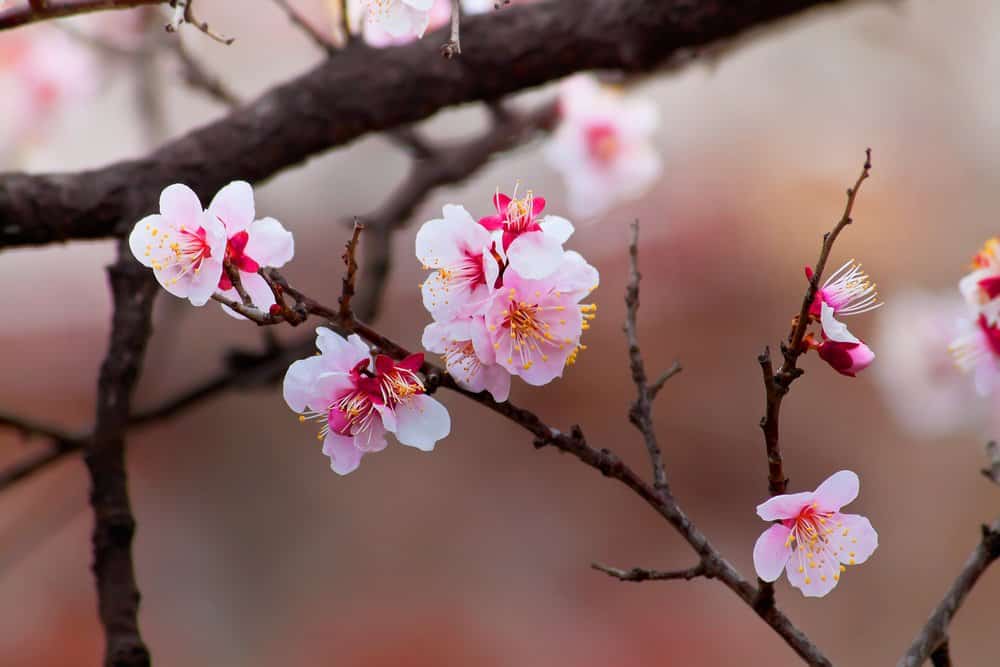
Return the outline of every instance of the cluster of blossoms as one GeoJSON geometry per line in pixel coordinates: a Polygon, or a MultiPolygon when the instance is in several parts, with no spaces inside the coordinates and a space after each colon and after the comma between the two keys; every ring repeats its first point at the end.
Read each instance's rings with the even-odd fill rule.
{"type": "Polygon", "coordinates": [[[992,394],[1000,385],[1000,330],[997,325],[1000,317],[1000,239],[995,237],[988,240],[973,259],[971,272],[960,280],[959,290],[967,305],[968,316],[961,320],[961,330],[949,347],[960,369],[973,375],[976,391],[982,395],[992,394]]]}
{"type": "MultiPolygon", "coordinates": [[[[843,265],[829,277],[818,291],[808,315],[821,324],[820,340],[809,334],[805,342],[812,349],[816,349],[820,357],[839,373],[852,377],[869,366],[876,356],[864,342],[849,331],[846,325],[836,318],[864,313],[880,307],[876,287],[859,265],[852,260],[843,265]]],[[[805,269],[806,279],[812,279],[813,271],[808,265],[805,269]]]]}
{"type": "Polygon", "coordinates": [[[448,370],[458,383],[471,391],[487,391],[498,401],[507,400],[512,374],[533,385],[543,385],[562,375],[564,367],[574,362],[579,351],[585,348],[579,341],[595,313],[596,305],[579,303],[599,284],[599,274],[580,254],[562,247],[573,231],[572,223],[560,216],[542,215],[546,200],[529,192],[519,199],[515,190],[513,197],[497,192],[492,199],[496,214],[475,220],[463,206],[445,205],[442,218],[425,222],[416,236],[416,255],[426,269],[434,271],[421,285],[424,306],[435,320],[424,330],[423,347],[443,356],[448,370]]]}

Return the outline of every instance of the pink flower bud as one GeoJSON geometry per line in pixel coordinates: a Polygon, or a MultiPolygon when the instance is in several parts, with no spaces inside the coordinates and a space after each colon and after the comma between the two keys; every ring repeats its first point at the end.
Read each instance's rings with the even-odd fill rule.
{"type": "Polygon", "coordinates": [[[876,357],[870,348],[862,342],[844,342],[832,340],[826,340],[818,346],[818,355],[839,373],[852,377],[869,366],[876,357]]]}

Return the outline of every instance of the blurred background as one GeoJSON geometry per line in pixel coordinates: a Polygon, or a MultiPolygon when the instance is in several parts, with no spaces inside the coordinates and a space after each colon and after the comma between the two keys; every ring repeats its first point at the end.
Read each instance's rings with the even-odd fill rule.
{"type": "MultiPolygon", "coordinates": [[[[759,421],[764,401],[756,355],[785,336],[804,289],[803,266],[815,262],[821,235],[835,222],[869,145],[875,166],[831,261],[834,267],[855,256],[877,280],[886,308],[849,321],[879,356],[856,380],[838,375],[812,354],[802,360],[807,372],[783,404],[782,441],[792,491],[808,490],[840,468],[861,474],[861,496],[848,510],[868,515],[880,534],[880,549],[824,599],[805,599],[782,579],[777,585],[779,604],[838,665],[894,665],[1000,507],[1000,491],[981,476],[984,443],[997,432],[994,404],[970,391],[971,380],[954,373],[945,353],[961,278],[982,241],[995,233],[1000,173],[1000,6],[995,2],[910,0],[889,6],[873,3],[814,13],[763,32],[717,59],[653,78],[629,93],[655,100],[661,117],[654,140],[665,169],[648,193],[578,224],[570,245],[601,270],[598,318],[585,338],[589,348],[560,380],[540,389],[515,381],[512,398],[561,428],[579,422],[593,445],[611,447],[639,470],[648,469],[641,440],[625,418],[632,396],[622,327],[628,222],[642,221],[640,334],[651,373],[680,360],[685,368],[657,398],[655,416],[675,496],[731,562],[750,577],[753,541],[766,526],[753,512],[768,490],[759,421]]],[[[430,454],[393,444],[346,478],[332,474],[310,427],[300,425],[275,389],[228,393],[172,419],[130,434],[130,485],[139,526],[135,546],[143,633],[158,665],[317,666],[448,665],[527,666],[799,664],[792,651],[722,585],[709,581],[627,584],[590,570],[590,562],[669,569],[693,565],[691,549],[630,492],[555,450],[536,451],[518,427],[451,394],[439,396],[452,411],[453,433],[430,454]]],[[[103,646],[92,579],[87,477],[79,457],[72,457],[3,493],[0,504],[0,665],[100,665],[103,646]]],[[[103,268],[114,255],[110,241],[0,253],[3,319],[1,408],[79,431],[91,424],[97,369],[105,351],[110,309],[103,268]]],[[[28,134],[5,120],[0,156],[6,169],[75,171],[146,153],[152,143],[221,117],[226,109],[182,85],[172,59],[155,60],[144,69],[164,115],[150,124],[137,100],[136,71],[108,54],[95,53],[101,77],[28,134]]],[[[280,219],[296,235],[297,256],[283,273],[308,293],[332,302],[338,293],[345,217],[375,210],[406,172],[407,158],[384,137],[372,136],[281,174],[257,189],[257,211],[280,219]]],[[[466,184],[433,192],[394,243],[394,272],[376,326],[413,349],[428,318],[417,296],[422,273],[412,251],[416,226],[453,202],[486,216],[495,187],[531,186],[557,214],[567,206],[563,183],[541,158],[543,140],[496,160],[466,184]]],[[[201,15],[237,42],[226,48],[189,29],[180,36],[187,48],[245,100],[314,65],[322,55],[270,2],[201,1],[201,15]]],[[[218,371],[227,349],[261,347],[260,332],[207,306],[199,310],[165,294],[158,299],[154,334],[134,405],[151,406],[218,371]]],[[[951,630],[952,656],[962,665],[995,664],[1000,573],[990,572],[974,591],[951,630]]],[[[466,136],[485,122],[480,107],[442,112],[425,125],[432,137],[466,136]]],[[[0,431],[0,463],[8,464],[46,444],[0,431]]],[[[0,77],[0,108],[9,119],[18,82],[0,77]]],[[[40,27],[0,35],[0,48],[28,35],[40,27]]],[[[326,10],[319,4],[300,7],[320,25],[326,10]]],[[[280,330],[283,341],[309,332],[280,330]]],[[[521,102],[548,99],[546,89],[521,102]]]]}

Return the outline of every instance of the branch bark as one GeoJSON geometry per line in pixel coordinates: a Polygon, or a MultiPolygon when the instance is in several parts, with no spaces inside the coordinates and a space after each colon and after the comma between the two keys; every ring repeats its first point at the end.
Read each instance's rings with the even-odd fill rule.
{"type": "Polygon", "coordinates": [[[167,4],[168,0],[45,0],[45,2],[33,1],[26,4],[0,10],[0,31],[40,21],[105,10],[118,10],[129,9],[142,6],[167,4]]]}
{"type": "Polygon", "coordinates": [[[508,8],[501,15],[466,16],[462,28],[466,49],[459,60],[441,59],[435,38],[423,39],[399,48],[373,49],[356,42],[313,70],[273,90],[222,119],[170,142],[146,157],[79,173],[38,175],[10,174],[0,177],[0,248],[123,235],[134,221],[124,214],[151,209],[166,184],[187,183],[205,200],[236,176],[254,183],[323,151],[345,144],[369,132],[387,130],[424,119],[443,108],[476,100],[491,100],[583,70],[606,68],[638,73],[661,67],[697,48],[735,36],[751,28],[821,5],[846,4],[845,0],[702,1],[676,0],[562,0],[508,8]]]}
{"type": "Polygon", "coordinates": [[[100,371],[97,392],[97,412],[93,437],[84,447],[85,460],[91,479],[90,501],[95,515],[93,538],[94,557],[93,570],[97,585],[99,613],[106,635],[105,667],[149,667],[150,655],[140,635],[137,618],[140,596],[135,579],[131,548],[135,526],[128,493],[125,460],[125,432],[128,425],[131,397],[140,371],[147,342],[151,332],[151,308],[158,287],[148,271],[133,260],[126,242],[119,243],[118,261],[108,268],[114,311],[108,352],[100,371]]]}

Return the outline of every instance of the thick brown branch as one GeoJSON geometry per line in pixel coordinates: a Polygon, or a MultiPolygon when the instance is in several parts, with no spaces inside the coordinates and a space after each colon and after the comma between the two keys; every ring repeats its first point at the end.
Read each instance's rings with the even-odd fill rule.
{"type": "Polygon", "coordinates": [[[156,5],[167,4],[170,0],[47,0],[43,2],[37,1],[0,10],[0,30],[12,28],[30,23],[97,11],[129,9],[146,5],[156,5]]]}
{"type": "Polygon", "coordinates": [[[85,459],[91,480],[90,500],[95,516],[93,537],[94,559],[93,568],[97,585],[99,613],[106,635],[105,667],[148,667],[151,658],[140,634],[137,619],[140,596],[136,583],[131,549],[135,526],[129,499],[125,461],[125,434],[128,424],[132,393],[138,377],[151,328],[151,309],[158,287],[149,272],[132,258],[127,243],[120,242],[117,262],[108,269],[114,304],[111,335],[107,355],[101,368],[97,393],[97,409],[94,436],[84,447],[85,459]]]}
{"type": "Polygon", "coordinates": [[[366,133],[391,129],[421,120],[443,108],[475,100],[491,100],[583,70],[607,68],[639,73],[663,66],[679,55],[818,5],[845,4],[836,0],[705,1],[673,0],[562,0],[510,8],[502,13],[465,17],[461,31],[468,46],[459,61],[440,58],[436,40],[430,37],[398,48],[372,49],[356,42],[312,71],[274,89],[222,119],[175,140],[143,158],[75,174],[43,175],[10,174],[0,177],[0,247],[125,235],[134,221],[126,214],[153,209],[163,187],[178,182],[189,184],[205,202],[234,177],[259,182],[322,151],[348,143],[366,133]]]}
{"type": "Polygon", "coordinates": [[[966,562],[958,576],[915,639],[904,656],[897,662],[897,667],[919,667],[934,653],[947,643],[947,633],[948,627],[966,597],[989,566],[1000,557],[1000,518],[990,526],[983,526],[981,540],[966,562]]]}
{"type": "Polygon", "coordinates": [[[853,187],[847,190],[847,201],[843,214],[831,231],[824,235],[820,255],[808,284],[798,316],[794,319],[787,341],[782,344],[783,363],[775,373],[769,349],[765,348],[758,358],[762,373],[766,399],[765,414],[759,423],[764,435],[768,469],[768,489],[772,496],[786,493],[788,480],[783,468],[779,431],[781,403],[792,382],[803,374],[803,370],[797,367],[797,360],[804,351],[803,343],[810,318],[810,310],[816,296],[821,278],[834,243],[842,230],[852,222],[851,215],[860,186],[869,176],[871,168],[871,149],[866,149],[866,158],[860,174],[853,187]]]}
{"type": "Polygon", "coordinates": [[[654,580],[690,580],[698,577],[709,576],[703,563],[684,570],[670,571],[663,571],[640,568],[633,568],[629,570],[624,570],[593,562],[592,568],[605,573],[622,581],[635,582],[640,582],[654,580]]]}

